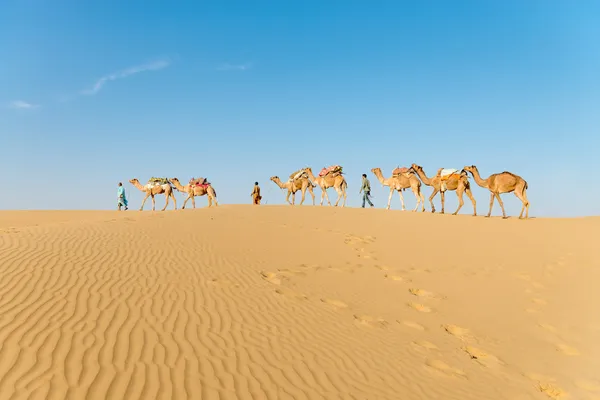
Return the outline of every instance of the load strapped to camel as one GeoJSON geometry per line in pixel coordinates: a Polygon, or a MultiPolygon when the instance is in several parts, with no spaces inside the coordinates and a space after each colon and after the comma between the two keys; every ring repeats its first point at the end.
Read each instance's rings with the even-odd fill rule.
{"type": "Polygon", "coordinates": [[[164,184],[170,185],[170,181],[166,178],[162,178],[152,177],[148,180],[147,185],[166,185],[164,184]]]}
{"type": "Polygon", "coordinates": [[[392,171],[392,175],[394,176],[405,175],[405,176],[408,175],[411,169],[406,167],[397,167],[392,171]]]}
{"type": "Polygon", "coordinates": [[[190,186],[196,186],[207,187],[210,185],[210,181],[209,183],[206,178],[200,177],[198,178],[191,178],[189,182],[190,186]]]}
{"type": "Polygon", "coordinates": [[[334,165],[329,167],[328,167],[321,170],[319,174],[319,177],[323,177],[329,174],[332,178],[333,177],[343,174],[342,167],[343,166],[338,165],[334,165]]]}
{"type": "Polygon", "coordinates": [[[305,177],[303,178],[308,178],[308,174],[304,168],[291,173],[289,177],[289,181],[293,181],[305,177]]]}
{"type": "Polygon", "coordinates": [[[447,168],[441,168],[438,170],[438,174],[440,177],[441,184],[440,185],[440,191],[442,191],[443,192],[447,190],[447,181],[454,175],[459,175],[459,170],[455,169],[447,168]]]}

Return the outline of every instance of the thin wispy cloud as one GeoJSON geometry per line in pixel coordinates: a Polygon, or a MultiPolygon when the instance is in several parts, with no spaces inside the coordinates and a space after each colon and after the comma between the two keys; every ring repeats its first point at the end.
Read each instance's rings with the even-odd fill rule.
{"type": "Polygon", "coordinates": [[[32,109],[37,108],[40,106],[35,104],[20,100],[16,100],[11,102],[10,101],[9,107],[15,109],[32,109]]]}
{"type": "Polygon", "coordinates": [[[252,67],[252,63],[237,64],[232,64],[227,63],[220,65],[217,69],[221,71],[245,71],[251,68],[252,67]]]}
{"type": "Polygon", "coordinates": [[[104,87],[107,82],[125,78],[142,72],[151,71],[157,71],[163,69],[167,67],[171,64],[170,60],[165,59],[157,61],[132,67],[126,69],[121,71],[104,76],[98,79],[91,89],[84,90],[81,94],[89,95],[93,95],[97,93],[104,87]]]}

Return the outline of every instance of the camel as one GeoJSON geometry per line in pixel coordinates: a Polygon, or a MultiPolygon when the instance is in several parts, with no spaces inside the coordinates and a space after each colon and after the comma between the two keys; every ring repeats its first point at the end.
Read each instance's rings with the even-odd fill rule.
{"type": "Polygon", "coordinates": [[[214,189],[210,184],[206,186],[200,186],[194,185],[193,187],[189,184],[183,186],[177,178],[171,178],[170,181],[178,191],[183,193],[187,193],[188,195],[183,204],[182,209],[186,209],[185,208],[187,201],[191,199],[193,208],[195,209],[195,196],[201,196],[208,195],[208,207],[212,207],[212,203],[214,199],[215,206],[218,206],[216,191],[214,189]]]}
{"type": "Polygon", "coordinates": [[[138,189],[146,194],[142,202],[140,209],[142,211],[146,201],[149,196],[152,200],[152,211],[155,211],[155,195],[160,194],[165,194],[166,202],[165,207],[160,211],[164,211],[167,207],[169,203],[169,198],[172,197],[174,204],[174,209],[177,210],[176,200],[172,188],[169,184],[155,185],[149,184],[142,186],[138,180],[135,178],[128,181],[138,189]]]}
{"type": "Polygon", "coordinates": [[[404,199],[401,191],[410,187],[416,198],[417,202],[413,212],[417,211],[419,204],[422,204],[422,212],[425,212],[424,197],[421,191],[421,181],[411,172],[407,174],[402,174],[385,179],[383,176],[380,168],[374,168],[370,170],[377,178],[383,186],[390,186],[390,192],[388,200],[387,209],[390,209],[390,205],[393,193],[394,190],[398,191],[402,206],[402,211],[405,211],[404,199]]]}
{"type": "Polygon", "coordinates": [[[302,197],[300,203],[301,206],[305,198],[305,193],[307,189],[312,197],[313,205],[315,205],[315,196],[313,191],[313,187],[316,187],[308,178],[304,177],[297,179],[293,180],[293,182],[287,181],[283,183],[278,176],[274,176],[269,179],[272,181],[278,186],[282,189],[287,189],[286,201],[291,205],[295,205],[295,195],[297,191],[301,191],[302,197]],[[290,194],[292,194],[292,202],[289,201],[290,194]]]}
{"type": "Polygon", "coordinates": [[[321,188],[322,193],[321,197],[321,201],[320,205],[322,206],[325,198],[326,198],[329,206],[331,206],[329,198],[327,194],[327,189],[333,187],[337,193],[338,197],[334,205],[337,207],[340,200],[343,195],[343,202],[342,207],[345,207],[346,200],[347,194],[346,196],[347,183],[344,177],[340,174],[336,176],[331,176],[331,174],[324,176],[315,177],[310,167],[305,169],[311,181],[321,188]]]}
{"type": "Polygon", "coordinates": [[[522,208],[519,217],[522,220],[524,210],[526,214],[524,218],[528,219],[529,202],[527,198],[526,191],[528,188],[528,183],[522,177],[507,171],[490,175],[487,179],[482,179],[476,166],[466,166],[462,169],[471,173],[476,183],[483,188],[487,188],[490,192],[490,205],[487,217],[490,217],[495,199],[497,199],[502,209],[503,218],[506,219],[505,209],[499,194],[512,192],[522,201],[522,208]]]}
{"type": "Polygon", "coordinates": [[[433,188],[433,191],[429,199],[431,205],[432,213],[435,213],[435,208],[433,200],[439,191],[441,194],[441,214],[445,214],[445,192],[447,190],[456,191],[459,203],[457,210],[451,215],[456,215],[464,204],[463,197],[463,193],[466,193],[473,205],[473,216],[477,216],[476,209],[476,202],[472,194],[467,173],[463,171],[459,174],[453,174],[445,182],[445,190],[441,189],[441,178],[439,173],[441,169],[438,172],[434,177],[430,178],[427,177],[422,167],[413,163],[410,168],[415,171],[424,184],[433,188]]]}

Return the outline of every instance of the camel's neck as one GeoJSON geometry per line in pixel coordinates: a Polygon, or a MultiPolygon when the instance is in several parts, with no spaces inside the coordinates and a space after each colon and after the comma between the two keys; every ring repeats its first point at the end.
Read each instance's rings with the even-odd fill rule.
{"type": "Polygon", "coordinates": [[[308,175],[310,180],[314,182],[316,181],[316,178],[312,172],[312,170],[308,170],[306,171],[308,175]]]}
{"type": "Polygon", "coordinates": [[[379,170],[375,171],[374,170],[374,174],[378,180],[382,185],[386,185],[386,186],[390,185],[388,183],[383,176],[381,171],[379,170]]]}
{"type": "Polygon", "coordinates": [[[146,190],[147,189],[138,182],[140,181],[137,181],[132,184],[139,190],[145,192],[146,190]]]}
{"type": "Polygon", "coordinates": [[[286,186],[282,183],[280,179],[276,179],[275,181],[274,179],[274,183],[279,187],[282,189],[286,188],[286,186]]]}
{"type": "Polygon", "coordinates": [[[417,173],[419,177],[425,185],[431,186],[431,179],[427,177],[423,170],[421,169],[416,169],[416,173],[417,173]]]}
{"type": "Polygon", "coordinates": [[[488,187],[489,179],[482,179],[477,169],[473,169],[475,170],[471,171],[474,179],[477,184],[481,187],[486,188],[488,187]]]}
{"type": "Polygon", "coordinates": [[[186,190],[184,186],[183,187],[179,181],[172,181],[173,184],[178,191],[182,192],[186,192],[186,190]]]}

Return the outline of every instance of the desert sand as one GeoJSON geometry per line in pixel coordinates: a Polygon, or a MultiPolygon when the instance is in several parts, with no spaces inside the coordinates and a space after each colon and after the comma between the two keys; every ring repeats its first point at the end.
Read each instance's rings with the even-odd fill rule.
{"type": "Polygon", "coordinates": [[[224,205],[217,208],[158,212],[58,211],[0,211],[0,399],[511,399],[600,399],[600,320],[598,316],[600,271],[600,256],[595,248],[600,230],[600,218],[518,220],[352,208],[224,205]]]}

